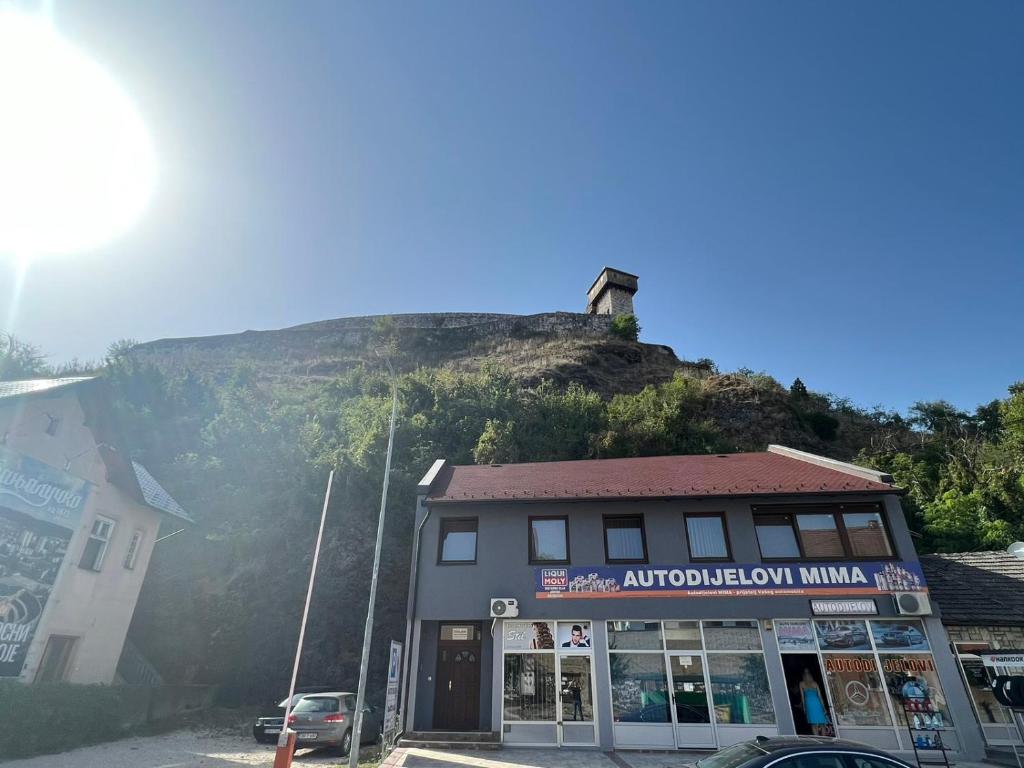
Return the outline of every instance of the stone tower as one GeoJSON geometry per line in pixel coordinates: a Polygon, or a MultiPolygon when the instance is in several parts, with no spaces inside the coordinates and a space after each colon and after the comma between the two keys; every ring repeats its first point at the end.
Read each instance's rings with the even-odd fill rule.
{"type": "Polygon", "coordinates": [[[629,315],[635,314],[633,306],[633,295],[638,291],[638,276],[615,269],[605,267],[589,289],[587,295],[588,301],[586,310],[587,314],[629,315]]]}

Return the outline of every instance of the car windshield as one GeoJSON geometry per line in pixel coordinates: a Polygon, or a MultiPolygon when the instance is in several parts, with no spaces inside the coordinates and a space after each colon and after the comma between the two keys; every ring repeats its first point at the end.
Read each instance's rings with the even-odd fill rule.
{"type": "MultiPolygon", "coordinates": [[[[293,709],[296,705],[306,694],[296,694],[292,697],[291,704],[293,709]]],[[[277,706],[280,708],[285,708],[288,703],[288,699],[286,698],[280,702],[277,706]]]]}
{"type": "Polygon", "coordinates": [[[749,742],[734,745],[718,752],[712,756],[700,760],[695,764],[700,768],[735,768],[752,759],[769,753],[767,751],[749,742]]]}
{"type": "Polygon", "coordinates": [[[295,706],[293,711],[299,713],[331,712],[335,712],[339,711],[339,702],[337,698],[333,697],[311,696],[306,696],[295,706]]]}

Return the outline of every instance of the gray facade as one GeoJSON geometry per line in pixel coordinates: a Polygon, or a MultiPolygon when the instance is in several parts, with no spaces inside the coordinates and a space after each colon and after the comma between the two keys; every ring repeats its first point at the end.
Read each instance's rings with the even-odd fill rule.
{"type": "MultiPolygon", "coordinates": [[[[706,512],[724,513],[731,553],[730,561],[718,565],[762,563],[751,508],[761,505],[880,502],[898,562],[917,563],[917,556],[896,494],[797,495],[729,498],[436,503],[428,500],[428,488],[421,485],[417,508],[419,560],[411,583],[407,705],[403,720],[406,730],[424,731],[438,728],[435,715],[439,626],[461,622],[479,622],[482,630],[479,730],[500,732],[505,744],[582,744],[605,749],[639,747],[658,748],[719,747],[759,734],[796,733],[783,656],[779,651],[775,620],[823,619],[812,615],[809,596],[650,597],[576,598],[543,599],[537,596],[537,565],[530,563],[528,519],[532,516],[567,516],[570,566],[604,567],[606,563],[604,517],[618,515],[642,515],[649,564],[662,567],[690,564],[684,514],[706,512]],[[757,621],[775,723],[765,724],[667,728],[614,722],[607,621],[655,622],[695,620],[732,622],[757,621]],[[590,629],[593,686],[593,735],[578,727],[571,738],[549,723],[511,723],[503,718],[504,665],[502,644],[508,622],[584,622],[590,629]],[[447,518],[476,519],[476,562],[446,565],[439,562],[441,524],[447,518]],[[518,619],[489,619],[490,599],[498,597],[518,599],[518,619]]],[[[954,729],[943,734],[947,744],[969,758],[983,754],[983,741],[936,610],[922,621],[954,729]]],[[[890,727],[839,727],[840,734],[899,752],[910,748],[900,712],[889,705],[890,727]]],[[[876,596],[877,621],[898,616],[893,601],[886,596],[876,596]]],[[[884,666],[892,654],[879,649],[871,657],[884,666]]],[[[715,662],[710,651],[701,656],[705,665],[715,662]]]]}

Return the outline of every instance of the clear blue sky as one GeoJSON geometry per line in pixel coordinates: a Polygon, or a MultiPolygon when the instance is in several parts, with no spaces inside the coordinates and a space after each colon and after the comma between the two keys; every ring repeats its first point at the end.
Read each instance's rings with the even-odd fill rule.
{"type": "MultiPolygon", "coordinates": [[[[647,342],[670,344],[683,358],[713,357],[724,370],[745,366],[870,404],[904,409],[915,400],[945,398],[968,408],[1001,395],[1024,373],[1024,8],[1021,2],[526,2],[268,3],[197,0],[156,3],[57,0],[57,27],[110,70],[134,98],[153,135],[161,169],[158,191],[143,220],[117,243],[84,257],[36,263],[29,276],[13,330],[57,359],[99,357],[109,342],[273,328],[345,315],[456,310],[528,313],[583,308],[589,283],[606,263],[641,275],[636,307],[647,342]]],[[[0,319],[9,314],[11,264],[0,262],[0,319]]]]}

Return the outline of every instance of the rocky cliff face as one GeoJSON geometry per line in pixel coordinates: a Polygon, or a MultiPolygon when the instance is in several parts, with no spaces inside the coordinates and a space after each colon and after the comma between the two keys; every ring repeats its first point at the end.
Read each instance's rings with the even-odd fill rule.
{"type": "Polygon", "coordinates": [[[321,321],[284,329],[205,337],[160,340],[139,345],[132,350],[135,357],[167,369],[192,369],[216,377],[228,374],[240,363],[250,364],[261,377],[314,380],[328,378],[374,358],[374,349],[384,335],[397,343],[396,363],[402,371],[423,367],[439,367],[468,372],[490,365],[502,366],[530,385],[548,377],[563,385],[575,381],[606,395],[635,391],[670,378],[676,370],[688,367],[669,347],[623,341],[610,335],[611,316],[557,312],[532,315],[469,313],[443,313],[353,317],[321,321]]]}

